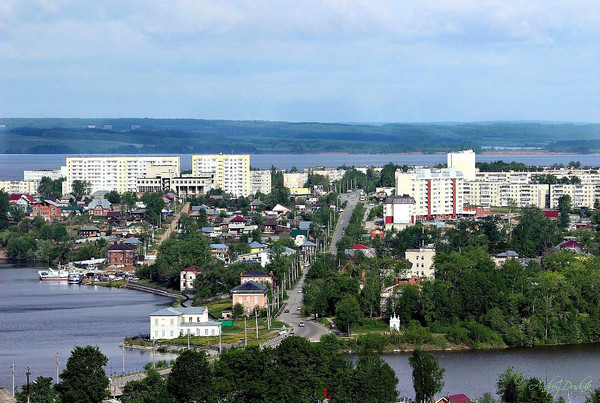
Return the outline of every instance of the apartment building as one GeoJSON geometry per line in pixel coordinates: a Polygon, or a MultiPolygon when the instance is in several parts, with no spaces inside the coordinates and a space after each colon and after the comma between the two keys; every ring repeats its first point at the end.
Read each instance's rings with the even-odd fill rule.
{"type": "Polygon", "coordinates": [[[24,170],[24,181],[40,181],[44,177],[48,177],[53,180],[57,180],[66,176],[66,167],[62,167],[61,169],[51,169],[29,170],[24,170]]]}
{"type": "Polygon", "coordinates": [[[308,180],[308,172],[295,172],[291,173],[283,173],[283,186],[290,189],[294,189],[303,188],[308,180]]]}
{"type": "Polygon", "coordinates": [[[63,184],[63,193],[72,193],[72,185],[75,180],[88,181],[91,185],[91,192],[102,190],[110,191],[115,190],[121,193],[128,191],[137,191],[137,178],[146,176],[150,166],[162,166],[174,173],[180,173],[180,156],[88,156],[84,157],[66,157],[66,180],[63,184]]]}
{"type": "Polygon", "coordinates": [[[192,157],[192,176],[198,176],[202,173],[215,172],[215,181],[216,187],[224,191],[237,197],[250,195],[251,191],[250,168],[250,155],[216,154],[209,155],[201,154],[194,154],[192,157]]]}
{"type": "Polygon", "coordinates": [[[37,194],[37,190],[39,186],[40,181],[31,181],[9,180],[0,181],[0,189],[10,194],[16,193],[29,194],[37,194]]]}
{"type": "Polygon", "coordinates": [[[417,220],[437,218],[454,218],[463,213],[464,197],[464,193],[463,189],[464,179],[462,172],[459,172],[452,168],[436,169],[419,169],[408,172],[397,171],[395,175],[397,193],[406,195],[415,199],[415,214],[417,220]]]}
{"type": "Polygon", "coordinates": [[[272,185],[271,178],[271,170],[254,170],[250,171],[251,179],[251,193],[255,195],[258,191],[263,194],[270,194],[272,185]]]}
{"type": "Polygon", "coordinates": [[[414,225],[416,216],[415,199],[407,195],[406,195],[387,198],[384,205],[384,215],[385,229],[388,230],[394,228],[400,230],[409,225],[414,225]]]}
{"type": "Polygon", "coordinates": [[[432,244],[427,246],[422,246],[417,249],[408,249],[405,253],[405,259],[411,262],[412,264],[410,271],[411,276],[416,277],[421,277],[434,278],[434,268],[435,248],[432,244]]]}
{"type": "Polygon", "coordinates": [[[476,175],[475,161],[476,157],[474,150],[463,150],[463,151],[447,153],[447,167],[462,172],[465,180],[474,180],[476,175]]]}

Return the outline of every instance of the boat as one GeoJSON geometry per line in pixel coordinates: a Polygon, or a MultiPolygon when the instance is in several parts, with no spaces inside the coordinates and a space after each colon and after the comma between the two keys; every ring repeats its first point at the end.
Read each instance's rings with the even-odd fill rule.
{"type": "Polygon", "coordinates": [[[58,269],[54,269],[50,268],[43,270],[38,271],[39,279],[42,281],[67,281],[69,276],[69,271],[59,267],[58,269]]]}
{"type": "Polygon", "coordinates": [[[67,280],[68,284],[81,284],[82,282],[82,277],[80,273],[69,273],[68,278],[67,280]]]}

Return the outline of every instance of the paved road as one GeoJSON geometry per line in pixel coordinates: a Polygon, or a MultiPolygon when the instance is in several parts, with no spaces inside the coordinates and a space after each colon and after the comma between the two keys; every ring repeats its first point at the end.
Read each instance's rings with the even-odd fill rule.
{"type": "Polygon", "coordinates": [[[294,289],[288,291],[288,298],[286,307],[290,311],[287,313],[283,312],[279,317],[280,320],[288,324],[294,331],[295,336],[298,336],[306,338],[312,341],[318,341],[321,336],[329,332],[329,330],[324,326],[307,318],[302,316],[303,312],[299,307],[302,308],[302,300],[303,294],[297,291],[302,289],[304,281],[305,271],[294,289]],[[304,321],[304,326],[300,328],[299,323],[304,321]]]}
{"type": "Polygon", "coordinates": [[[361,190],[358,190],[351,193],[344,194],[340,195],[340,203],[347,201],[347,205],[343,212],[341,213],[333,235],[332,237],[330,251],[328,252],[334,255],[337,254],[337,250],[336,245],[342,236],[348,224],[354,210],[359,201],[361,190]]]}

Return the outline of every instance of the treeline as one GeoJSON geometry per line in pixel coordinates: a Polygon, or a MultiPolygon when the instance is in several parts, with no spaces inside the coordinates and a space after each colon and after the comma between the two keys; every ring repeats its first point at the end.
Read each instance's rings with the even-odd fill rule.
{"type": "Polygon", "coordinates": [[[552,147],[573,152],[593,152],[600,149],[597,139],[600,134],[600,124],[491,123],[443,124],[384,124],[380,125],[308,123],[177,119],[93,119],[0,119],[0,123],[7,126],[3,133],[5,138],[0,153],[66,153],[182,153],[205,152],[286,153],[346,152],[355,153],[438,152],[469,148],[479,151],[484,145],[517,146],[540,145],[540,139],[553,142],[552,147]],[[569,138],[569,144],[561,144],[563,138],[569,138]]]}
{"type": "MultiPolygon", "coordinates": [[[[240,349],[234,348],[224,351],[214,365],[210,365],[204,353],[186,349],[179,355],[166,378],[162,378],[156,370],[149,370],[144,379],[127,383],[120,399],[123,403],[178,402],[311,402],[319,401],[327,397],[342,402],[394,402],[397,397],[396,386],[398,381],[392,368],[379,357],[371,355],[362,357],[354,365],[345,357],[335,353],[337,349],[334,335],[332,343],[311,343],[300,337],[285,338],[278,347],[261,349],[257,346],[240,349]]],[[[53,387],[51,378],[39,377],[29,385],[23,385],[22,391],[16,394],[17,402],[48,402],[59,401],[77,403],[88,403],[99,402],[109,395],[109,380],[103,368],[109,360],[95,347],[88,346],[74,348],[64,371],[60,374],[61,382],[53,387]]]]}

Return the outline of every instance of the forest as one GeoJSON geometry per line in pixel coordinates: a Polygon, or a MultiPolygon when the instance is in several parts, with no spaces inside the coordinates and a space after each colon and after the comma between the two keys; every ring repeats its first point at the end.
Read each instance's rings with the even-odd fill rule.
{"type": "Polygon", "coordinates": [[[0,153],[12,154],[27,153],[93,154],[102,153],[144,154],[159,153],[315,153],[336,152],[359,153],[395,153],[414,152],[431,153],[470,148],[478,152],[484,147],[533,147],[541,150],[580,153],[600,152],[600,124],[542,123],[452,123],[410,124],[406,123],[370,124],[347,124],[337,123],[246,121],[185,119],[35,119],[1,118],[0,153]]]}

